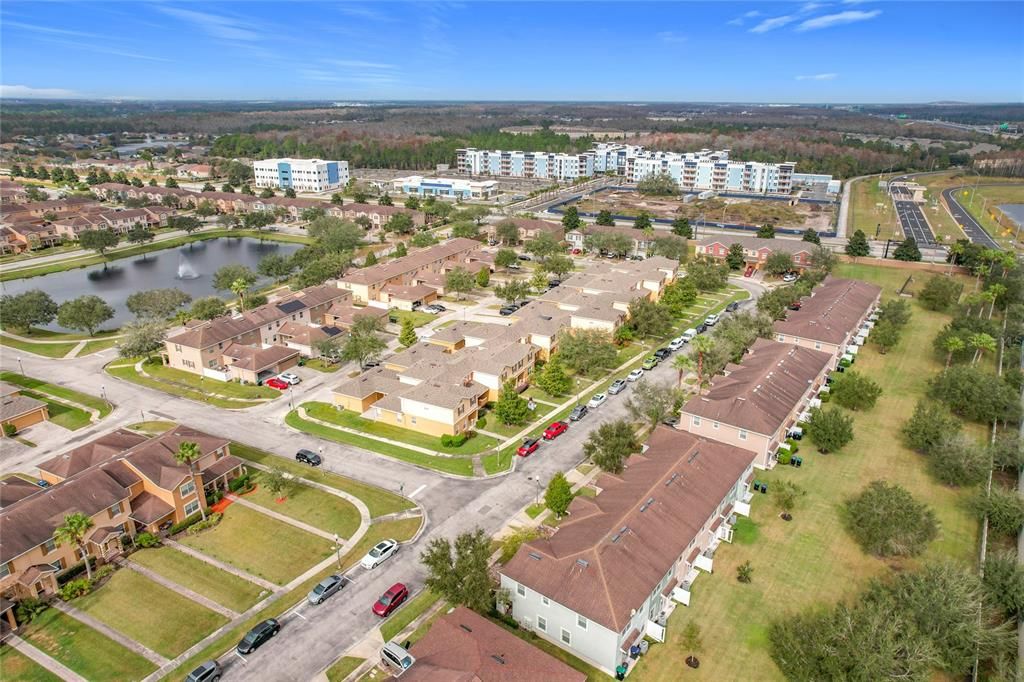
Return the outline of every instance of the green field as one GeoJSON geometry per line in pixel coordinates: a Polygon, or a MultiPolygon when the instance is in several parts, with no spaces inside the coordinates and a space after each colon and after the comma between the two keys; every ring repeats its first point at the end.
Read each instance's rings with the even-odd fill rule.
{"type": "Polygon", "coordinates": [[[6,681],[15,682],[60,682],[61,678],[55,675],[9,645],[0,645],[0,677],[6,681]]]}
{"type": "MultiPolygon", "coordinates": [[[[874,237],[877,225],[882,226],[878,239],[894,238],[900,230],[893,202],[886,192],[878,188],[880,176],[874,175],[851,183],[850,190],[851,194],[848,218],[847,231],[850,235],[859,228],[870,238],[874,237]]],[[[885,180],[892,176],[884,175],[880,179],[885,180]]]]}
{"type": "Polygon", "coordinates": [[[106,372],[115,377],[155,390],[226,409],[240,409],[257,406],[266,402],[264,401],[220,398],[205,391],[190,387],[182,384],[174,383],[143,375],[135,370],[134,363],[130,360],[118,360],[106,366],[106,372]]]}
{"type": "Polygon", "coordinates": [[[77,346],[77,342],[63,343],[36,343],[23,341],[6,336],[0,336],[0,346],[2,346],[51,358],[62,358],[77,346]]]}
{"type": "Polygon", "coordinates": [[[138,551],[132,554],[130,560],[157,573],[166,578],[237,612],[243,612],[266,595],[266,591],[258,585],[222,570],[176,549],[168,547],[157,547],[138,551]]]}
{"type": "Polygon", "coordinates": [[[20,394],[46,402],[50,422],[69,430],[76,430],[88,426],[91,422],[91,414],[70,404],[56,400],[46,394],[28,389],[23,389],[20,394]]]}
{"type": "Polygon", "coordinates": [[[259,471],[254,478],[257,486],[254,491],[245,495],[244,499],[268,509],[292,518],[324,531],[338,534],[341,538],[350,538],[360,526],[360,515],[355,506],[347,500],[315,488],[293,482],[284,492],[285,498],[281,501],[263,485],[264,473],[259,471]]]}

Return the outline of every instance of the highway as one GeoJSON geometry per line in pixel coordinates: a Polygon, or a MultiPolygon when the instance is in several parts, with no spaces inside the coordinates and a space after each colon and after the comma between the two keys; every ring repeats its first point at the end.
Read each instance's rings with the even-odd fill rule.
{"type": "Polygon", "coordinates": [[[947,189],[942,192],[948,208],[953,218],[960,226],[971,242],[988,248],[1002,250],[999,245],[955,198],[954,194],[965,187],[961,186],[947,189]]]}
{"type": "Polygon", "coordinates": [[[912,201],[894,199],[894,203],[904,236],[913,237],[919,246],[936,246],[937,244],[920,206],[912,201]]]}

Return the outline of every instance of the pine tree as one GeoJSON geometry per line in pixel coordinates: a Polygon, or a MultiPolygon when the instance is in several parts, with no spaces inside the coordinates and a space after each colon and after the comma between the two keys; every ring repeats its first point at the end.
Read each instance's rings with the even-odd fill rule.
{"type": "Polygon", "coordinates": [[[404,347],[409,347],[415,344],[418,339],[413,322],[410,318],[404,318],[401,324],[401,331],[399,337],[399,341],[404,347]]]}
{"type": "Polygon", "coordinates": [[[870,248],[865,233],[858,229],[854,233],[846,246],[846,253],[852,257],[861,257],[870,255],[870,248]]]}

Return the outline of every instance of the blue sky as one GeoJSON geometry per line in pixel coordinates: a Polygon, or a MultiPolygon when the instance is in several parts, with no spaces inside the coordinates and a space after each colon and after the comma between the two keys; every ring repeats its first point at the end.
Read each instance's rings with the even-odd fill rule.
{"type": "Polygon", "coordinates": [[[0,95],[7,97],[66,97],[168,99],[418,99],[833,102],[1024,101],[1024,2],[871,2],[843,0],[798,3],[480,2],[42,2],[7,0],[0,11],[0,95]]]}

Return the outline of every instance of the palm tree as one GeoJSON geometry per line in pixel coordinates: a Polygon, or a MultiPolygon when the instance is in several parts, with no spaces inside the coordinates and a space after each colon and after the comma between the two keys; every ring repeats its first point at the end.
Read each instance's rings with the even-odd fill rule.
{"type": "Polygon", "coordinates": [[[986,292],[990,294],[990,306],[988,314],[988,319],[991,320],[994,309],[994,306],[997,300],[1007,292],[1007,288],[1005,285],[998,283],[994,283],[987,288],[986,292]]]}
{"type": "Polygon", "coordinates": [[[53,536],[57,543],[61,545],[69,544],[77,547],[85,563],[87,575],[90,581],[92,578],[90,562],[85,540],[86,535],[94,526],[93,520],[82,512],[74,512],[64,516],[64,522],[54,530],[53,536]]]}
{"type": "Polygon", "coordinates": [[[962,351],[967,347],[963,339],[957,336],[949,336],[943,342],[943,346],[947,353],[947,356],[945,366],[947,370],[951,365],[952,359],[954,354],[962,351]]]}
{"type": "Polygon", "coordinates": [[[680,354],[673,359],[673,367],[678,370],[678,385],[681,387],[683,380],[685,374],[694,368],[694,363],[693,358],[688,355],[680,354]]]}
{"type": "Polygon", "coordinates": [[[975,273],[976,279],[975,286],[974,290],[977,291],[979,287],[980,283],[980,278],[989,276],[990,270],[990,266],[986,264],[980,264],[975,267],[975,273]]]}
{"type": "Polygon", "coordinates": [[[704,384],[704,362],[706,355],[712,351],[714,347],[714,342],[710,337],[701,335],[694,338],[692,343],[694,350],[697,354],[698,396],[704,384]]]}
{"type": "Polygon", "coordinates": [[[994,304],[996,297],[990,288],[977,293],[979,304],[978,318],[980,319],[984,311],[984,305],[988,303],[994,306],[994,304]]]}
{"type": "Polygon", "coordinates": [[[202,492],[202,487],[200,483],[195,480],[198,473],[195,466],[198,459],[202,457],[202,451],[197,443],[188,441],[184,441],[179,444],[178,450],[175,454],[175,459],[179,462],[187,465],[197,492],[197,498],[202,519],[206,520],[205,511],[202,502],[198,497],[202,492]]]}
{"type": "Polygon", "coordinates": [[[993,337],[985,333],[972,334],[968,339],[968,345],[975,350],[971,365],[976,364],[981,358],[984,352],[994,352],[996,343],[993,337]]]}
{"type": "Polygon", "coordinates": [[[960,257],[963,256],[965,249],[963,244],[959,241],[951,245],[949,249],[951,258],[949,272],[952,272],[952,267],[956,265],[960,257]]]}
{"type": "Polygon", "coordinates": [[[239,299],[240,308],[245,309],[245,296],[248,290],[249,286],[248,282],[241,278],[240,278],[233,281],[230,286],[231,290],[239,299]]]}

